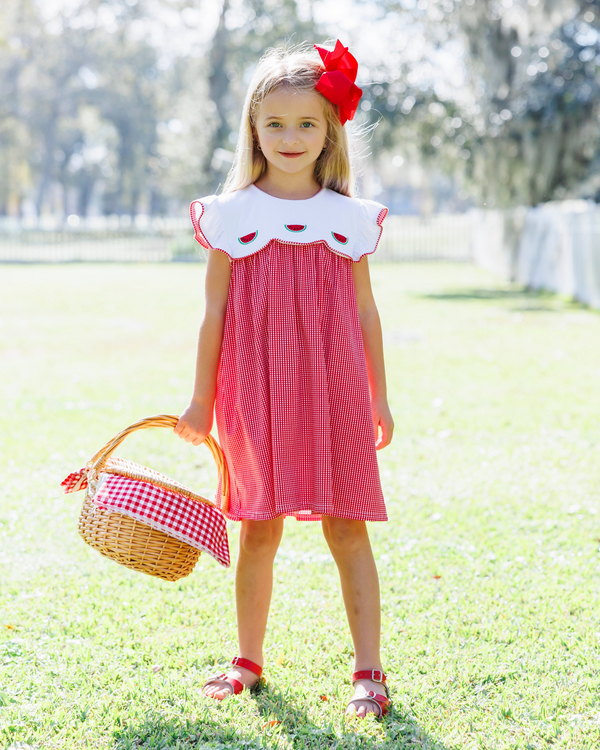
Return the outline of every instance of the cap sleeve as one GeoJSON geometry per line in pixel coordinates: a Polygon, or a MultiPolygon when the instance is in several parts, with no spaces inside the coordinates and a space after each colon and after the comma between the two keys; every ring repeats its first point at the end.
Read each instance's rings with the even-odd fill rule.
{"type": "Polygon", "coordinates": [[[358,241],[355,246],[353,256],[354,261],[358,261],[365,255],[374,253],[378,246],[382,231],[382,224],[388,213],[388,209],[381,204],[374,201],[360,199],[360,208],[358,234],[358,241]]]}
{"type": "Polygon", "coordinates": [[[204,248],[211,249],[220,250],[230,255],[227,238],[225,233],[218,201],[216,195],[212,195],[204,198],[193,201],[190,206],[190,213],[195,232],[195,238],[204,248]]]}

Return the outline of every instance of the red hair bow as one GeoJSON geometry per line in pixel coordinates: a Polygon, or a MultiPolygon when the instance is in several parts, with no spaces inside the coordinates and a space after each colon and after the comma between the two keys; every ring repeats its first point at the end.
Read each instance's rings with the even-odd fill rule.
{"type": "Polygon", "coordinates": [[[315,45],[314,46],[318,51],[324,64],[325,70],[316,85],[316,89],[332,103],[339,106],[339,113],[341,124],[344,125],[346,121],[352,120],[356,112],[363,91],[354,84],[357,75],[358,63],[351,53],[337,40],[333,52],[315,45]]]}

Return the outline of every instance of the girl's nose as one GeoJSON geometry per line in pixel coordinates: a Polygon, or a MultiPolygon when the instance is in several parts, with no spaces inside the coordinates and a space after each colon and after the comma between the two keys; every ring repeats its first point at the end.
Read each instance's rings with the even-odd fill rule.
{"type": "Polygon", "coordinates": [[[291,128],[287,128],[283,131],[282,138],[282,142],[291,145],[298,143],[298,136],[295,128],[289,127],[291,128]]]}

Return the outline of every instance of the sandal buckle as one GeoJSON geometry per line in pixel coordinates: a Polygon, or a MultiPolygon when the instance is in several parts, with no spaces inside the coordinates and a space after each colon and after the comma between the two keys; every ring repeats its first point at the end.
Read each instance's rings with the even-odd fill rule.
{"type": "Polygon", "coordinates": [[[372,680],[376,682],[383,683],[384,681],[384,674],[382,670],[372,670],[372,680]]]}

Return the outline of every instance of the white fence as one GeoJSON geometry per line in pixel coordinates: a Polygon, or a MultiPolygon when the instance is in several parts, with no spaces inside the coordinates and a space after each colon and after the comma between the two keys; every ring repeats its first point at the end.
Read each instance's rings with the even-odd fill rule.
{"type": "Polygon", "coordinates": [[[434,260],[467,261],[471,260],[471,250],[472,218],[470,214],[435,214],[428,217],[388,215],[383,224],[384,229],[377,252],[371,257],[373,261],[413,261],[434,260]]]}
{"type": "MultiPolygon", "coordinates": [[[[106,219],[98,218],[78,221],[74,225],[49,223],[39,225],[33,222],[0,221],[0,262],[71,262],[75,261],[142,262],[203,261],[206,255],[194,240],[191,222],[187,218],[157,219],[134,222],[119,220],[116,216],[106,219]]],[[[471,218],[468,214],[447,215],[437,214],[430,217],[388,215],[378,250],[372,257],[372,261],[412,261],[435,260],[465,261],[470,259],[471,218]]]]}
{"type": "MultiPolygon", "coordinates": [[[[595,203],[584,201],[564,201],[544,204],[536,208],[486,211],[473,210],[466,214],[444,215],[438,214],[427,217],[391,215],[387,217],[378,251],[372,257],[372,261],[471,261],[505,279],[519,282],[533,289],[545,289],[572,297],[600,309],[600,209],[595,203]]],[[[203,261],[205,255],[194,240],[189,220],[185,218],[129,220],[110,216],[60,225],[0,220],[0,262],[61,262],[84,261],[140,262],[203,261]]]]}
{"type": "Polygon", "coordinates": [[[136,262],[160,262],[180,260],[201,260],[202,256],[194,240],[190,221],[184,217],[170,218],[159,218],[139,217],[134,223],[127,217],[91,217],[85,220],[70,216],[70,221],[60,222],[49,217],[38,221],[34,219],[19,220],[8,218],[0,219],[0,262],[40,262],[44,263],[81,261],[136,262]]]}
{"type": "Polygon", "coordinates": [[[571,297],[595,308],[600,308],[600,208],[591,201],[548,202],[535,208],[504,211],[473,212],[472,257],[477,264],[504,278],[519,282],[532,289],[543,289],[571,297]]]}

